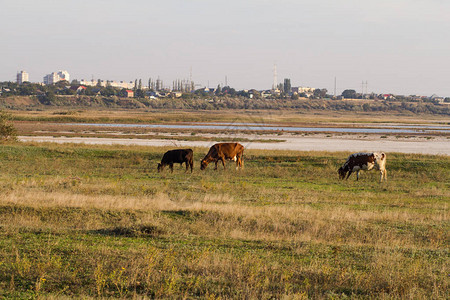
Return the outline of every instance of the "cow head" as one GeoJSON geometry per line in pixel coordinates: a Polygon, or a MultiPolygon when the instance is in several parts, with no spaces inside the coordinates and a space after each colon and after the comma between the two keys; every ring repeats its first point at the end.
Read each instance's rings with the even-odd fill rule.
{"type": "Polygon", "coordinates": [[[343,168],[345,167],[341,167],[338,169],[339,177],[340,179],[344,179],[347,173],[347,171],[343,168]]]}
{"type": "Polygon", "coordinates": [[[160,163],[159,162],[157,168],[158,172],[161,172],[163,169],[164,168],[162,164],[160,163]]]}
{"type": "Polygon", "coordinates": [[[207,167],[208,163],[204,158],[201,162],[201,166],[200,169],[203,170],[207,167]]]}
{"type": "Polygon", "coordinates": [[[381,161],[385,160],[386,156],[384,152],[376,152],[375,154],[374,152],[374,157],[376,161],[381,161]]]}

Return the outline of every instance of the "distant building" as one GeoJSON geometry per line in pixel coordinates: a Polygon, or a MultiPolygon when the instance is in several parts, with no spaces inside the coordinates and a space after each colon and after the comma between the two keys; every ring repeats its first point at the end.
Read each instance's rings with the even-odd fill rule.
{"type": "Polygon", "coordinates": [[[134,92],[132,90],[126,89],[128,90],[123,90],[122,96],[125,97],[131,98],[134,97],[134,92]]]}
{"type": "Polygon", "coordinates": [[[68,72],[64,70],[65,71],[59,71],[58,74],[60,76],[61,80],[64,80],[70,82],[70,76],[68,72]]]}
{"type": "Polygon", "coordinates": [[[43,80],[44,84],[48,85],[57,83],[57,82],[65,80],[68,81],[70,81],[70,76],[68,72],[64,70],[63,71],[53,72],[52,73],[45,76],[44,76],[43,80]]]}
{"type": "Polygon", "coordinates": [[[87,80],[81,79],[79,83],[82,85],[89,86],[95,86],[97,85],[97,81],[91,80],[87,80]]]}
{"type": "Polygon", "coordinates": [[[71,85],[70,90],[72,90],[76,92],[76,94],[80,95],[81,94],[85,94],[86,88],[85,86],[81,85],[79,86],[72,86],[71,85]]]}
{"type": "Polygon", "coordinates": [[[292,87],[291,91],[294,93],[299,93],[297,94],[304,93],[314,93],[315,89],[316,88],[306,87],[292,87]]]}
{"type": "Polygon", "coordinates": [[[268,98],[272,97],[273,93],[273,90],[264,90],[260,92],[261,97],[264,98],[268,98]]]}
{"type": "Polygon", "coordinates": [[[430,98],[430,100],[435,101],[439,103],[444,103],[444,99],[445,101],[444,97],[441,97],[435,94],[433,94],[430,98]]]}
{"type": "Polygon", "coordinates": [[[172,97],[177,98],[178,98],[182,97],[183,93],[181,92],[173,92],[171,93],[172,97]]]}
{"type": "Polygon", "coordinates": [[[129,82],[120,81],[120,82],[106,80],[96,80],[98,81],[92,80],[87,80],[81,79],[80,82],[80,84],[88,86],[95,86],[99,85],[102,87],[106,87],[108,86],[120,88],[130,89],[134,88],[134,82],[131,81],[129,82]]]}
{"type": "Polygon", "coordinates": [[[396,97],[392,94],[382,94],[382,98],[385,100],[394,100],[395,98],[396,97]]]}
{"type": "Polygon", "coordinates": [[[17,75],[17,82],[19,85],[29,81],[29,74],[25,71],[21,70],[23,71],[18,72],[17,75]]]}
{"type": "Polygon", "coordinates": [[[308,97],[310,97],[314,94],[315,88],[307,87],[292,87],[291,90],[292,94],[304,94],[308,97]]]}
{"type": "Polygon", "coordinates": [[[50,74],[49,74],[45,76],[44,75],[43,82],[46,86],[47,85],[53,84],[57,82],[58,80],[57,74],[58,73],[54,72],[50,74]]]}

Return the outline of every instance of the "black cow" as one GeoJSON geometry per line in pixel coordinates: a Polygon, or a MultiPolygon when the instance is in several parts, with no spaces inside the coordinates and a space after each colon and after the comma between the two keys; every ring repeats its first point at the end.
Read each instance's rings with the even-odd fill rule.
{"type": "Polygon", "coordinates": [[[180,163],[181,166],[184,162],[186,165],[186,170],[187,172],[190,165],[191,170],[191,174],[193,170],[193,150],[191,149],[177,149],[173,150],[170,150],[165,153],[162,158],[161,163],[159,163],[157,168],[159,172],[163,171],[164,167],[168,165],[173,173],[173,164],[176,163],[180,163]]]}

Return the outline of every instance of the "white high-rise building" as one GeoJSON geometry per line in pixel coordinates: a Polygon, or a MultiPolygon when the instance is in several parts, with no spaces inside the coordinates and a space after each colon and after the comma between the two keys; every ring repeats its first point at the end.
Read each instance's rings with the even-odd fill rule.
{"type": "Polygon", "coordinates": [[[68,72],[64,70],[63,71],[53,72],[52,73],[45,76],[44,75],[43,82],[47,85],[56,83],[59,81],[65,80],[68,81],[70,80],[70,76],[68,72]]]}
{"type": "Polygon", "coordinates": [[[21,70],[23,71],[18,72],[17,75],[17,83],[19,84],[23,84],[23,82],[28,82],[29,80],[29,74],[25,71],[21,70]]]}
{"type": "Polygon", "coordinates": [[[52,72],[52,73],[45,76],[44,76],[43,80],[44,84],[48,85],[56,83],[58,80],[59,82],[58,77],[56,72],[52,72]]]}
{"type": "Polygon", "coordinates": [[[61,70],[63,71],[60,71],[57,73],[60,79],[61,80],[65,80],[69,82],[70,82],[70,77],[69,73],[65,70],[61,70]]]}

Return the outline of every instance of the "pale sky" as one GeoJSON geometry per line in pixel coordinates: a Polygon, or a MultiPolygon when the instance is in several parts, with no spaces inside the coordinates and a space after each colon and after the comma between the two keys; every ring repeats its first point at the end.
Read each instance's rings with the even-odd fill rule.
{"type": "Polygon", "coordinates": [[[15,81],[16,72],[23,69],[30,74],[30,82],[42,82],[44,75],[60,70],[67,70],[73,79],[94,79],[134,81],[141,78],[144,84],[159,76],[168,86],[176,79],[189,79],[191,67],[194,82],[203,86],[215,87],[219,84],[224,85],[226,76],[230,86],[236,89],[270,89],[273,82],[273,68],[276,63],[278,83],[290,77],[292,86],[307,86],[327,89],[333,95],[336,76],[338,95],[345,89],[361,90],[361,81],[368,82],[367,92],[450,96],[450,0],[229,0],[225,1],[209,0],[62,0],[0,0],[0,81],[15,81]]]}

